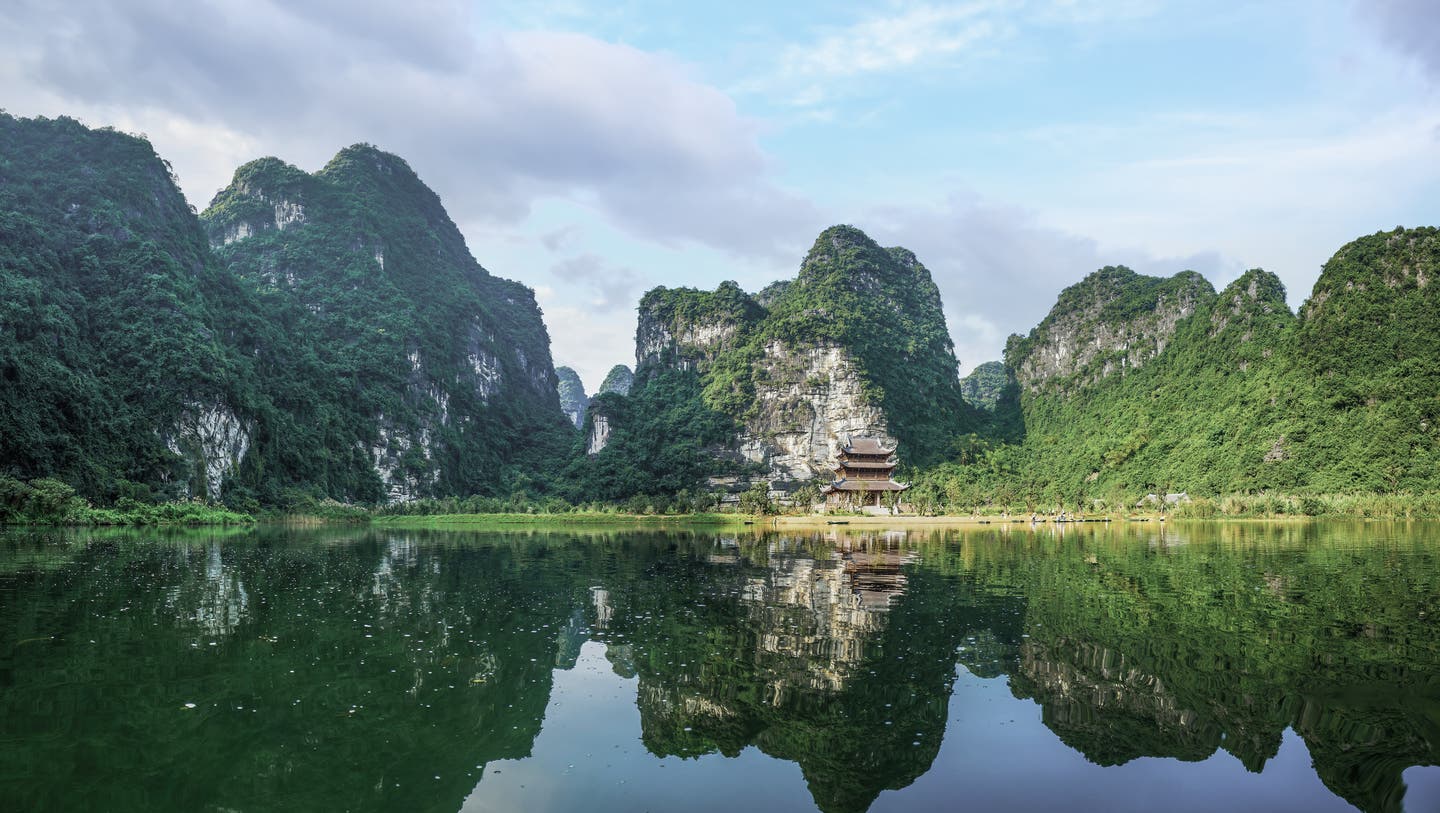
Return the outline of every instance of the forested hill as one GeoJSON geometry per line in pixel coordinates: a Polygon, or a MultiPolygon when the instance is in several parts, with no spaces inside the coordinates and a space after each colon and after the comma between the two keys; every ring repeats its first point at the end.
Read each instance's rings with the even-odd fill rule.
{"type": "Polygon", "coordinates": [[[426,496],[509,493],[510,487],[533,482],[569,448],[546,331],[532,292],[522,285],[490,275],[474,260],[439,200],[402,159],[364,144],[343,149],[321,172],[310,175],[270,157],[242,166],[202,215],[210,239],[226,268],[255,291],[261,312],[284,333],[284,342],[262,349],[259,372],[280,414],[275,433],[261,440],[261,448],[302,483],[320,483],[331,496],[365,502],[426,496]]]}
{"type": "Polygon", "coordinates": [[[476,263],[438,200],[401,159],[364,145],[344,149],[324,170],[311,176],[272,158],[246,164],[200,219],[180,194],[168,167],[144,139],[63,119],[22,119],[0,114],[0,408],[0,476],[23,479],[57,477],[94,499],[207,497],[245,506],[295,504],[319,498],[374,502],[426,494],[501,493],[542,487],[572,438],[559,407],[546,332],[531,291],[490,275],[476,263]]]}
{"type": "Polygon", "coordinates": [[[0,113],[0,392],[0,474],[27,478],[56,477],[97,498],[197,495],[217,496],[221,482],[248,453],[256,419],[263,409],[248,349],[255,343],[253,293],[222,268],[211,253],[198,220],[178,189],[168,167],[144,140],[109,130],[91,130],[70,119],[20,119],[0,113]]]}
{"type": "Polygon", "coordinates": [[[1053,310],[1028,336],[1010,338],[1005,361],[1009,398],[999,398],[989,450],[967,466],[952,462],[924,478],[922,493],[962,503],[995,498],[1088,507],[1097,499],[1113,506],[1147,493],[1182,492],[1201,497],[1260,490],[1306,493],[1428,491],[1440,489],[1436,424],[1440,401],[1440,287],[1433,284],[1440,261],[1440,238],[1434,228],[1378,233],[1347,244],[1326,264],[1308,301],[1294,315],[1286,305],[1284,287],[1274,275],[1253,269],[1215,295],[1208,282],[1189,272],[1166,279],[1146,277],[1123,268],[1105,268],[1062,292],[1053,310]]]}
{"type": "Polygon", "coordinates": [[[322,499],[375,504],[431,496],[563,495],[585,501],[679,494],[757,486],[793,490],[825,480],[839,445],[855,434],[896,441],[916,499],[961,508],[981,502],[1115,506],[1149,492],[1440,492],[1440,231],[1404,228],[1360,238],[1336,252],[1297,314],[1275,275],[1254,269],[1220,291],[1193,271],[1161,279],[1107,266],[1066,289],[1038,327],[1009,341],[1003,365],[983,364],[962,383],[935,283],[912,252],[880,246],[851,225],[822,231],[795,276],[752,295],[730,282],[713,291],[657,288],[639,303],[635,370],[613,369],[588,407],[572,396],[563,413],[545,327],[531,290],[482,269],[437,197],[400,158],[364,144],[346,148],[316,174],[268,157],[244,165],[200,217],[186,204],[165,161],[141,138],[62,119],[20,119],[0,113],[0,504],[64,493],[58,482],[29,492],[19,482],[55,477],[97,502],[201,497],[245,508],[305,505],[322,499]]]}
{"type": "Polygon", "coordinates": [[[780,491],[828,477],[837,450],[852,436],[896,440],[901,459],[913,464],[932,464],[947,458],[957,437],[979,430],[986,418],[963,398],[951,339],[945,324],[939,292],[926,268],[907,249],[882,247],[853,226],[836,226],[821,232],[795,276],[752,295],[728,281],[714,291],[656,288],[643,296],[637,325],[635,382],[627,399],[604,395],[593,402],[586,449],[596,459],[572,464],[571,475],[587,492],[613,499],[699,486],[704,475],[748,475],[780,491]]]}

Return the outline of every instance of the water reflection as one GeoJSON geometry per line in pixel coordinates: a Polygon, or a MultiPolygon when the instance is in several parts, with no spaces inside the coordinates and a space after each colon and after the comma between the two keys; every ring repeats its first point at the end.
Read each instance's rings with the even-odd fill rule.
{"type": "Polygon", "coordinates": [[[500,795],[529,809],[626,809],[678,798],[704,808],[699,791],[773,773],[775,781],[745,787],[755,804],[793,806],[794,781],[757,763],[798,768],[809,801],[826,812],[964,802],[1008,782],[1010,809],[1037,809],[1174,776],[1181,760],[1224,780],[1192,799],[1167,800],[1174,809],[1267,809],[1277,797],[1313,808],[1345,801],[1369,812],[1406,810],[1406,771],[1440,762],[1440,639],[1431,622],[1440,600],[1433,525],[1144,525],[1138,526],[747,535],[538,532],[491,534],[271,529],[226,536],[0,534],[0,806],[5,809],[218,810],[446,810],[493,807],[500,795]],[[1022,765],[978,752],[946,757],[941,749],[1015,743],[1038,755],[1058,741],[1090,764],[1083,770],[1054,757],[1022,765]],[[1312,769],[1295,772],[1286,753],[1304,747],[1312,769]]]}

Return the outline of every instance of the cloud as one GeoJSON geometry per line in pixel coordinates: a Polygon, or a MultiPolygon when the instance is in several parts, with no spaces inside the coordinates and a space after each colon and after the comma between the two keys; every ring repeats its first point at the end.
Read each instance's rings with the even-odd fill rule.
{"type": "Polygon", "coordinates": [[[610,265],[597,255],[586,253],[557,262],[551,269],[551,274],[567,286],[586,288],[591,294],[588,304],[598,311],[610,311],[633,308],[641,291],[647,284],[646,279],[632,268],[610,265]]]}
{"type": "Polygon", "coordinates": [[[892,16],[873,17],[822,37],[817,42],[788,47],[781,56],[781,68],[788,73],[803,76],[839,77],[911,66],[928,59],[960,51],[997,35],[999,23],[988,15],[1010,4],[997,2],[973,2],[950,6],[921,5],[892,16]]]}
{"type": "Polygon", "coordinates": [[[1239,273],[1239,266],[1215,251],[1180,257],[1158,257],[1142,249],[1104,249],[1097,241],[1040,223],[1035,213],[1021,208],[991,204],[956,194],[938,206],[895,206],[878,208],[868,213],[862,227],[876,240],[887,245],[902,245],[914,251],[931,273],[939,287],[962,371],[1001,357],[1006,335],[1026,333],[1040,322],[1055,303],[1060,291],[1104,265],[1126,265],[1142,274],[1169,275],[1185,269],[1199,271],[1218,286],[1239,273]]]}
{"type": "Polygon", "coordinates": [[[1356,4],[1357,14],[1376,25],[1383,41],[1396,50],[1416,60],[1432,79],[1440,79],[1440,16],[1433,0],[1365,0],[1356,4]]]}
{"type": "Polygon", "coordinates": [[[580,240],[581,230],[577,224],[569,224],[550,231],[541,235],[539,239],[546,249],[552,252],[564,251],[573,247],[580,240]]]}
{"type": "Polygon", "coordinates": [[[931,68],[973,65],[985,59],[1006,54],[1016,40],[1043,28],[1065,28],[1074,38],[1103,24],[1147,16],[1155,11],[1155,0],[970,0],[948,3],[898,3],[890,13],[870,16],[846,26],[824,28],[808,42],[790,44],[781,50],[774,68],[739,85],[739,92],[779,95],[791,106],[805,108],[829,102],[834,96],[856,94],[855,80],[862,76],[931,68]]]}
{"type": "Polygon", "coordinates": [[[757,144],[756,124],[738,113],[729,95],[689,77],[686,67],[672,59],[573,33],[493,31],[460,0],[411,0],[403,3],[257,0],[134,0],[130,2],[18,0],[0,33],[0,75],[6,79],[11,113],[77,114],[93,125],[120,124],[147,132],[176,168],[192,201],[202,205],[234,169],[236,143],[263,150],[308,168],[317,168],[342,146],[364,140],[404,156],[441,195],[457,220],[515,223],[525,218],[534,203],[548,196],[582,200],[632,235],[672,245],[697,242],[739,255],[779,256],[794,251],[793,240],[819,223],[811,202],[775,184],[769,159],[757,144]],[[180,134],[185,130],[223,133],[221,147],[209,151],[180,134]]]}

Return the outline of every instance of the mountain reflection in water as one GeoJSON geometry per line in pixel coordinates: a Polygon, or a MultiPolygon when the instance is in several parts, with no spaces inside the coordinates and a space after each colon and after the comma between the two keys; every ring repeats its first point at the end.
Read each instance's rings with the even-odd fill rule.
{"type": "Polygon", "coordinates": [[[1161,797],[1168,809],[1347,809],[1399,811],[1437,802],[1434,766],[1440,761],[1440,577],[1434,543],[1440,528],[1426,525],[1219,525],[982,529],[879,533],[725,535],[620,531],[480,533],[268,528],[225,535],[0,533],[0,808],[11,810],[343,810],[622,809],[669,804],[704,809],[795,806],[798,792],[826,813],[989,802],[1021,810],[1056,806],[1151,809],[1155,791],[1204,780],[1199,795],[1161,797]]]}

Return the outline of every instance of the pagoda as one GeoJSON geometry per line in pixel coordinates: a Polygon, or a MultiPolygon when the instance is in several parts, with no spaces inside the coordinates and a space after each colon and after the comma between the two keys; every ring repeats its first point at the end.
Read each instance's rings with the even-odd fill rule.
{"type": "Polygon", "coordinates": [[[820,490],[825,497],[827,510],[845,509],[860,510],[884,507],[886,494],[903,492],[910,486],[893,481],[893,471],[896,465],[894,457],[895,447],[887,447],[876,438],[852,438],[841,448],[834,481],[820,490]]]}

